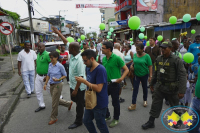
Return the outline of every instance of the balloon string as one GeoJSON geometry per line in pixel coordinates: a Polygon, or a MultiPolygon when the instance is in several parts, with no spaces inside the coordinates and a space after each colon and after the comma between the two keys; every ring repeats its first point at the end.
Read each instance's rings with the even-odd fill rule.
{"type": "Polygon", "coordinates": [[[175,24],[174,26],[174,39],[175,37],[175,24]]]}
{"type": "Polygon", "coordinates": [[[185,24],[185,33],[186,31],[186,22],[185,24]]]}

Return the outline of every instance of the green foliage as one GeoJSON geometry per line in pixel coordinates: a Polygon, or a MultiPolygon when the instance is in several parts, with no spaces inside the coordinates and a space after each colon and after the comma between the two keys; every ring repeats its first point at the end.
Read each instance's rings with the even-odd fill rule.
{"type": "Polygon", "coordinates": [[[5,44],[6,44],[6,35],[5,35],[1,33],[0,34],[0,45],[5,44]]]}

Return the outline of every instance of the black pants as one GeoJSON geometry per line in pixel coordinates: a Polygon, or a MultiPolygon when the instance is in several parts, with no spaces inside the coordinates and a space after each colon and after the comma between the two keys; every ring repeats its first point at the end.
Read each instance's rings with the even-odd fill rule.
{"type": "Polygon", "coordinates": [[[69,64],[63,64],[64,67],[67,74],[67,78],[66,76],[67,81],[69,81],[69,64]]]}
{"type": "MultiPolygon", "coordinates": [[[[71,95],[71,100],[76,103],[76,119],[74,123],[78,124],[82,124],[83,116],[84,112],[84,108],[85,100],[84,99],[85,91],[86,90],[82,91],[80,89],[79,87],[76,97],[72,97],[71,95]]],[[[72,94],[73,90],[73,89],[70,88],[70,94],[72,94]]]]}

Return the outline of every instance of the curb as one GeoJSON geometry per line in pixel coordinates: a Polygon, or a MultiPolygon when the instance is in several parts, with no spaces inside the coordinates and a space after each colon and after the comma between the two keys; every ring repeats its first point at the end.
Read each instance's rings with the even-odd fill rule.
{"type": "Polygon", "coordinates": [[[24,88],[24,85],[22,81],[21,82],[14,93],[13,94],[9,99],[5,106],[3,108],[0,113],[0,133],[2,133],[4,127],[10,116],[14,110],[15,107],[24,88]]]}

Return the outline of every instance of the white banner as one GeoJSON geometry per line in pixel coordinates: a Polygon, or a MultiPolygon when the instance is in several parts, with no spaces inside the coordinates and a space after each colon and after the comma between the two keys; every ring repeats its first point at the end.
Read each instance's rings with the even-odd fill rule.
{"type": "Polygon", "coordinates": [[[109,26],[112,26],[110,27],[114,26],[118,26],[118,23],[115,21],[111,21],[113,22],[109,22],[109,26]]]}
{"type": "Polygon", "coordinates": [[[76,8],[115,8],[116,6],[116,4],[76,4],[76,8]]]}

